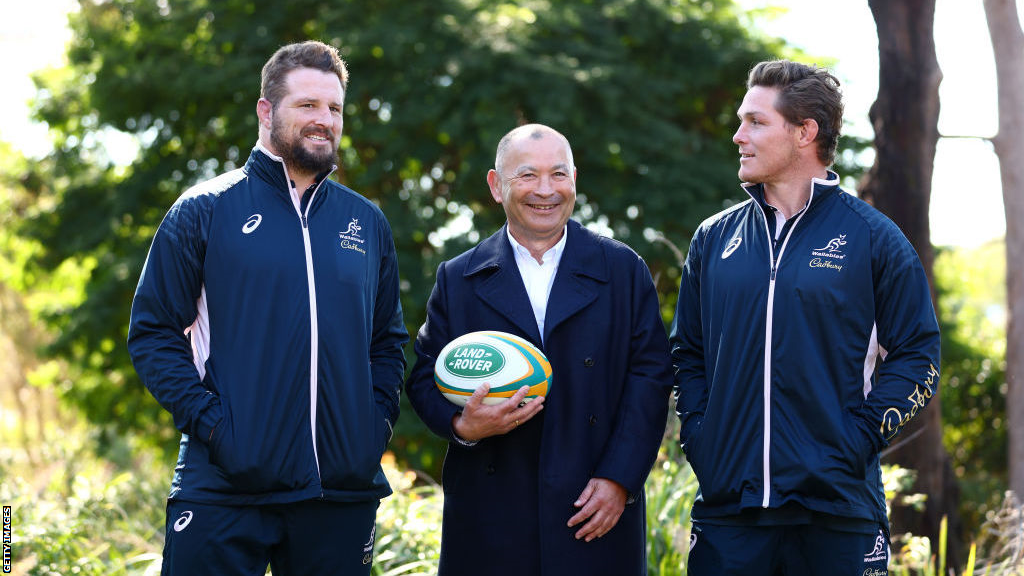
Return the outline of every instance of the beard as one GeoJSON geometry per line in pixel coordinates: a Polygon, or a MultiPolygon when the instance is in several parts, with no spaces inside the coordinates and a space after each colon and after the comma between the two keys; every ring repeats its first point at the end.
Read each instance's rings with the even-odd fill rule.
{"type": "Polygon", "coordinates": [[[303,129],[294,139],[286,140],[284,127],[279,124],[277,115],[272,120],[270,138],[273,148],[281,157],[290,169],[304,173],[317,175],[332,170],[338,161],[337,146],[334,133],[330,129],[319,130],[312,128],[303,129]],[[310,133],[319,133],[328,139],[334,145],[329,148],[319,152],[308,150],[305,146],[304,136],[310,133]]]}

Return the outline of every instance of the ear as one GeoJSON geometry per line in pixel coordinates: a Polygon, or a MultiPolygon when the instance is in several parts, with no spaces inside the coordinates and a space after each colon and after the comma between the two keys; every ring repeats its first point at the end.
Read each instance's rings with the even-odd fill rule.
{"type": "Polygon", "coordinates": [[[260,125],[264,128],[270,130],[272,123],[273,106],[271,102],[265,98],[260,98],[257,103],[257,113],[260,125]]]}
{"type": "Polygon", "coordinates": [[[818,133],[818,123],[813,119],[807,117],[801,124],[797,126],[798,136],[798,146],[802,147],[809,146],[814,144],[818,133]]]}
{"type": "Polygon", "coordinates": [[[487,182],[491,192],[492,197],[497,204],[502,204],[504,199],[501,187],[500,178],[497,172],[493,169],[490,169],[487,175],[487,182]]]}

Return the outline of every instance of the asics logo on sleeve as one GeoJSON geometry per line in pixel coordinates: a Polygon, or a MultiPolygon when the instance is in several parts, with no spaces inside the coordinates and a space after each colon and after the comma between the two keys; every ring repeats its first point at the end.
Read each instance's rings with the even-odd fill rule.
{"type": "Polygon", "coordinates": [[[731,240],[723,251],[721,255],[721,259],[726,259],[741,245],[742,241],[742,237],[736,237],[731,240]]]}
{"type": "Polygon", "coordinates": [[[184,511],[181,515],[175,522],[173,525],[173,530],[176,532],[180,532],[186,528],[192,520],[193,516],[193,511],[184,511]]]}
{"type": "Polygon", "coordinates": [[[262,221],[262,215],[258,213],[254,214],[248,218],[242,227],[242,232],[245,234],[250,234],[258,228],[262,221]]]}

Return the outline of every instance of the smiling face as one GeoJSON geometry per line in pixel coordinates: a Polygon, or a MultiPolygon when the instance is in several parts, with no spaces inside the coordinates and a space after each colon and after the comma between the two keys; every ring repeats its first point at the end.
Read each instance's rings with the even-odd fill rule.
{"type": "Polygon", "coordinates": [[[507,145],[498,164],[503,173],[491,170],[487,176],[493,199],[504,206],[510,233],[521,244],[535,254],[541,254],[558,242],[574,207],[576,195],[575,182],[576,172],[573,166],[568,143],[561,135],[550,129],[536,129],[517,136],[507,145]]]}
{"type": "Polygon", "coordinates": [[[747,92],[737,113],[741,123],[732,140],[739,146],[740,160],[739,178],[744,182],[774,184],[788,180],[791,172],[803,169],[798,144],[800,137],[798,127],[790,123],[776,110],[774,105],[779,92],[776,88],[754,86],[747,92]]]}
{"type": "Polygon", "coordinates": [[[343,128],[342,111],[344,92],[340,81],[336,74],[311,68],[297,68],[288,73],[285,80],[286,92],[279,102],[273,104],[262,98],[257,108],[264,128],[269,122],[269,150],[284,159],[290,173],[299,178],[311,177],[331,169],[337,163],[337,152],[343,128]]]}

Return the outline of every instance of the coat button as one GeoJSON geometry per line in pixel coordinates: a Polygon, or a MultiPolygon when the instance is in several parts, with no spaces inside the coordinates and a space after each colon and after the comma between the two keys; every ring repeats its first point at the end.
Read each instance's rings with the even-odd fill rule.
{"type": "Polygon", "coordinates": [[[486,473],[489,475],[493,475],[495,473],[495,469],[494,465],[488,465],[486,469],[486,473]]]}
{"type": "Polygon", "coordinates": [[[584,366],[587,367],[591,367],[594,365],[594,361],[592,358],[588,357],[584,360],[584,366]]]}
{"type": "Polygon", "coordinates": [[[598,419],[597,418],[595,415],[590,415],[589,420],[590,425],[592,425],[592,426],[596,424],[598,419]]]}

